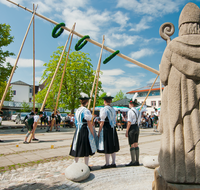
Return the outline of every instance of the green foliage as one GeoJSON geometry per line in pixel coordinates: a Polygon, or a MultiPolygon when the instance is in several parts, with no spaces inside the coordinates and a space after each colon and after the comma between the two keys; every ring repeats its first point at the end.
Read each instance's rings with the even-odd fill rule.
{"type": "MultiPolygon", "coordinates": [[[[13,42],[14,37],[10,35],[10,31],[11,31],[10,25],[2,24],[0,24],[0,99],[2,98],[6,85],[6,81],[7,81],[11,73],[13,67],[12,67],[10,63],[6,62],[6,58],[10,56],[14,55],[14,53],[12,53],[7,50],[4,49],[6,49],[5,47],[9,45],[9,44],[13,42]]],[[[9,100],[8,101],[12,99],[12,95],[10,87],[5,100],[9,100]]]]}
{"type": "Polygon", "coordinates": [[[113,102],[126,98],[126,97],[122,91],[121,89],[115,96],[113,100],[113,102]]]}
{"type": "Polygon", "coordinates": [[[6,63],[6,57],[8,57],[13,55],[15,54],[8,51],[9,50],[4,51],[3,48],[3,47],[7,46],[14,41],[13,40],[14,37],[10,35],[10,30],[11,32],[10,25],[2,24],[0,24],[0,80],[3,81],[7,81],[7,80],[10,75],[12,68],[11,64],[10,63],[6,63]]]}
{"type": "MultiPolygon", "coordinates": [[[[0,100],[1,100],[6,87],[7,83],[6,81],[0,81],[0,100]]],[[[11,101],[13,96],[13,90],[12,92],[11,87],[9,87],[8,91],[5,98],[5,101],[11,101]]]]}
{"type": "Polygon", "coordinates": [[[21,112],[29,112],[33,109],[29,106],[29,103],[27,103],[24,101],[23,100],[21,112]]]}
{"type": "Polygon", "coordinates": [[[102,97],[106,96],[106,92],[103,92],[99,97],[96,103],[96,106],[100,106],[104,105],[104,99],[103,101],[102,97]]]}
{"type": "MultiPolygon", "coordinates": [[[[92,68],[91,60],[88,58],[88,54],[80,51],[76,52],[69,53],[69,55],[67,66],[63,83],[59,100],[59,105],[57,106],[62,108],[71,110],[73,112],[76,107],[77,109],[80,105],[80,102],[78,98],[80,97],[80,93],[83,92],[89,95],[92,88],[93,80],[94,80],[95,72],[92,68]]],[[[42,81],[45,81],[45,88],[36,95],[36,101],[41,104],[43,101],[56,68],[62,52],[63,46],[59,46],[57,51],[53,52],[52,58],[49,62],[44,64],[46,68],[42,76],[42,81]]],[[[56,102],[63,70],[67,54],[67,52],[65,52],[60,66],[51,90],[46,102],[46,108],[54,109],[56,102]]],[[[101,82],[99,81],[98,89],[98,93],[102,91],[101,82]]]]}

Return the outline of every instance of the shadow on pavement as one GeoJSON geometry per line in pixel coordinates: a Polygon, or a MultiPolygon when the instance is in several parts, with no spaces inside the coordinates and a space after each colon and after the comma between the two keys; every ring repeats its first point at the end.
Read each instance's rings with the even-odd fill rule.
{"type": "Polygon", "coordinates": [[[4,141],[0,143],[2,144],[4,143],[17,142],[22,140],[20,139],[13,139],[11,140],[2,140],[4,141]]]}
{"type": "Polygon", "coordinates": [[[95,177],[96,176],[92,173],[90,173],[90,175],[87,179],[80,182],[78,183],[86,183],[93,180],[95,177]]]}
{"type": "MultiPolygon", "coordinates": [[[[31,184],[25,183],[23,184],[18,185],[14,186],[10,186],[9,188],[4,188],[4,190],[9,190],[13,189],[18,190],[34,190],[38,189],[43,190],[52,190],[65,188],[63,189],[73,188],[70,186],[65,184],[63,185],[59,185],[53,184],[55,185],[50,185],[43,183],[33,183],[31,184]]],[[[75,188],[78,190],[78,189],[82,189],[76,186],[75,188]]]]}

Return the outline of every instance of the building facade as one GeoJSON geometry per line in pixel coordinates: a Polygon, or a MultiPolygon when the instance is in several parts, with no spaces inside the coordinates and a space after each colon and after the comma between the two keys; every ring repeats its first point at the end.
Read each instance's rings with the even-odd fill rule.
{"type": "MultiPolygon", "coordinates": [[[[145,104],[147,105],[147,112],[150,116],[151,115],[154,113],[154,108],[158,108],[157,109],[161,107],[161,94],[160,94],[164,87],[162,85],[162,89],[160,91],[160,83],[158,82],[154,84],[154,86],[151,91],[147,99],[145,104]]],[[[134,90],[126,93],[127,94],[133,94],[137,92],[138,94],[137,98],[138,102],[143,103],[152,85],[152,83],[148,83],[147,86],[137,89],[134,90]]]]}
{"type": "Polygon", "coordinates": [[[16,82],[11,83],[12,90],[13,92],[13,96],[12,100],[15,102],[27,102],[27,103],[32,101],[32,98],[33,90],[32,86],[24,82],[20,81],[16,81],[16,82]]]}

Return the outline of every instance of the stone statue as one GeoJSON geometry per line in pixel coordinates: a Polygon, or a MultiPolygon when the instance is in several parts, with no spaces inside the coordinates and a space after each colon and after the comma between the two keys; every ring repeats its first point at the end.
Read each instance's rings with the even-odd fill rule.
{"type": "Polygon", "coordinates": [[[179,183],[200,184],[200,112],[199,108],[200,92],[200,10],[198,6],[193,3],[188,3],[183,9],[179,18],[179,36],[171,41],[167,39],[167,45],[162,58],[160,66],[160,79],[165,86],[162,97],[161,113],[159,123],[159,129],[162,134],[161,145],[159,156],[159,162],[160,166],[159,170],[162,176],[167,182],[174,183],[179,183]]]}

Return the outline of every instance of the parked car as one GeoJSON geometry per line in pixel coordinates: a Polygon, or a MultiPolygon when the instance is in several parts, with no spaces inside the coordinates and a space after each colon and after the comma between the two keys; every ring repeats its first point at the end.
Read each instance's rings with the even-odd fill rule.
{"type": "Polygon", "coordinates": [[[64,123],[66,119],[67,115],[67,113],[60,113],[61,117],[61,122],[63,122],[64,123]]]}
{"type": "Polygon", "coordinates": [[[11,117],[11,121],[15,122],[16,120],[17,114],[13,114],[11,117]]]}
{"type": "Polygon", "coordinates": [[[24,122],[25,116],[29,114],[29,112],[21,112],[23,113],[18,113],[15,121],[17,125],[18,124],[22,124],[26,122],[24,122]]]}

